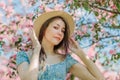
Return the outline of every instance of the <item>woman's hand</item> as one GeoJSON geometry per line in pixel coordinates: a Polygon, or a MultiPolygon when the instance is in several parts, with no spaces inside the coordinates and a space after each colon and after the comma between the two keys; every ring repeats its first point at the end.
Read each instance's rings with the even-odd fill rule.
{"type": "Polygon", "coordinates": [[[70,51],[71,51],[76,54],[78,55],[79,54],[80,56],[80,53],[82,57],[84,55],[85,57],[85,55],[81,48],[77,42],[78,41],[73,40],[75,39],[70,38],[69,41],[69,47],[70,51]]]}
{"type": "Polygon", "coordinates": [[[30,31],[29,35],[31,39],[33,47],[34,48],[41,49],[41,44],[40,44],[36,35],[33,29],[31,28],[30,27],[30,31]]]}
{"type": "Polygon", "coordinates": [[[89,58],[83,51],[80,47],[79,45],[74,39],[70,38],[70,44],[69,49],[79,57],[85,66],[86,67],[79,65],[81,64],[75,65],[73,66],[71,72],[75,74],[74,75],[78,76],[77,75],[79,76],[77,77],[83,78],[85,80],[105,80],[102,74],[93,62],[93,60],[92,62],[89,58]],[[83,76],[81,76],[82,73],[83,76]],[[79,70],[79,74],[78,72],[79,70]]]}
{"type": "Polygon", "coordinates": [[[69,41],[70,45],[69,43],[69,49],[74,52],[79,49],[79,45],[78,44],[74,39],[70,38],[69,41]]]}

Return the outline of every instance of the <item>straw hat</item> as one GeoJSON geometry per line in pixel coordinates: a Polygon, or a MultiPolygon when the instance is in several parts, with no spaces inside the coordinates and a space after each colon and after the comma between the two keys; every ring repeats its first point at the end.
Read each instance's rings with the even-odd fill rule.
{"type": "Polygon", "coordinates": [[[62,17],[66,22],[68,24],[70,31],[70,37],[74,31],[75,26],[74,23],[72,16],[67,13],[63,11],[52,11],[50,12],[46,12],[41,15],[37,18],[35,20],[33,25],[34,27],[33,26],[36,36],[38,37],[39,36],[39,32],[41,28],[41,26],[42,26],[44,22],[53,17],[58,16],[62,17]]]}

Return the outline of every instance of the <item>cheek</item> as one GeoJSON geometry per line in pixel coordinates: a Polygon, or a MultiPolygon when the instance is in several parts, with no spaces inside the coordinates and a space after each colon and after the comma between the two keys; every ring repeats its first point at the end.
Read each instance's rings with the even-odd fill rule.
{"type": "Polygon", "coordinates": [[[50,40],[52,37],[53,34],[54,36],[53,32],[52,32],[48,30],[48,32],[47,30],[44,36],[48,39],[50,40]]]}
{"type": "Polygon", "coordinates": [[[64,38],[65,34],[63,33],[61,37],[62,37],[62,40],[64,38]]]}
{"type": "Polygon", "coordinates": [[[52,34],[56,31],[50,27],[51,28],[48,27],[47,31],[46,29],[46,34],[52,34]]]}

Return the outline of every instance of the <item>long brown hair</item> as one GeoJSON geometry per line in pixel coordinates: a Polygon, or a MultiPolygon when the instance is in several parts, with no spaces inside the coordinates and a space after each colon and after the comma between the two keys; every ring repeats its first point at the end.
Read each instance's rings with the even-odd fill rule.
{"type": "MultiPolygon", "coordinates": [[[[46,30],[50,23],[56,19],[56,18],[60,18],[65,24],[65,28],[64,37],[63,39],[58,45],[54,46],[54,51],[55,51],[60,48],[62,48],[60,47],[64,48],[65,53],[68,53],[67,48],[68,50],[69,44],[69,39],[68,41],[70,33],[70,32],[68,24],[67,24],[63,18],[59,16],[54,16],[56,17],[53,17],[47,20],[42,26],[40,30],[38,39],[40,43],[41,44],[42,44],[43,37],[46,30]]],[[[43,47],[41,46],[41,52],[40,50],[39,60],[41,64],[42,59],[44,62],[46,57],[47,57],[43,47]]]]}

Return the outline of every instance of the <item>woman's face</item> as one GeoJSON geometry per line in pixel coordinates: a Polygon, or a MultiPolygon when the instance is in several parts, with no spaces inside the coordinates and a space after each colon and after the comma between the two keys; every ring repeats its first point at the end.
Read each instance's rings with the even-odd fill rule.
{"type": "Polygon", "coordinates": [[[46,40],[54,45],[58,45],[63,39],[64,37],[65,27],[65,23],[63,22],[64,21],[59,18],[57,18],[53,20],[49,25],[45,32],[44,39],[46,39],[46,40]]]}

